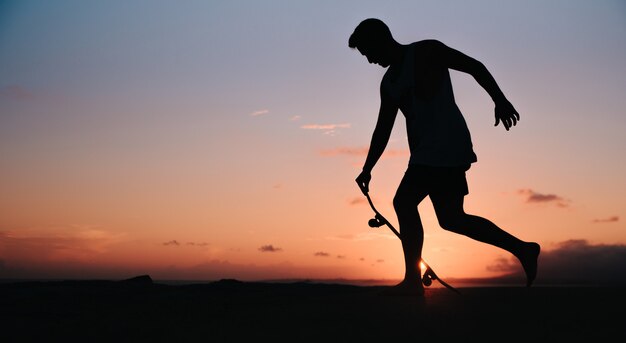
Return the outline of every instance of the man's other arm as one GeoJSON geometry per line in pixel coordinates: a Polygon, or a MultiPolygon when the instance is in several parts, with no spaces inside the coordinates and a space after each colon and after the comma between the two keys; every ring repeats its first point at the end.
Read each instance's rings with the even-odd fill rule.
{"type": "Polygon", "coordinates": [[[371,172],[384,151],[388,143],[398,111],[398,107],[394,100],[385,93],[381,85],[380,95],[381,101],[376,127],[373,132],[369,149],[361,174],[356,178],[356,182],[364,193],[368,192],[369,188],[369,182],[371,178],[371,172]]]}
{"type": "Polygon", "coordinates": [[[515,125],[520,118],[519,114],[505,96],[492,75],[483,63],[454,49],[449,47],[439,41],[433,40],[429,42],[436,61],[440,61],[448,68],[470,74],[477,82],[490,96],[495,104],[496,127],[501,120],[506,130],[515,125]]]}

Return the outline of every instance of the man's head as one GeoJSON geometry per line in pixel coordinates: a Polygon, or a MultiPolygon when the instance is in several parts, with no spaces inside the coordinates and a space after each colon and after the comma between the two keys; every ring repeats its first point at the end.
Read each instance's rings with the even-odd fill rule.
{"type": "Polygon", "coordinates": [[[392,49],[398,44],[394,39],[387,25],[379,19],[374,18],[370,18],[362,21],[355,29],[349,39],[349,48],[357,49],[367,58],[370,63],[375,63],[387,68],[392,63],[392,49]]]}

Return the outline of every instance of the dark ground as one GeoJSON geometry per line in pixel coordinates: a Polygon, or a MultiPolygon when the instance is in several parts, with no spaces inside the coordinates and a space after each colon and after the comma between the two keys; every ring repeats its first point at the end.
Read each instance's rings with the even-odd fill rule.
{"type": "Polygon", "coordinates": [[[286,283],[244,282],[229,280],[201,284],[177,285],[153,283],[147,278],[131,281],[77,281],[0,283],[0,321],[2,342],[109,341],[176,341],[237,342],[249,340],[272,341],[366,341],[391,342],[398,339],[421,341],[460,339],[475,341],[486,339],[502,341],[595,341],[624,342],[626,338],[626,287],[474,287],[460,288],[461,296],[444,288],[427,287],[425,298],[378,295],[387,286],[359,286],[300,282],[286,283]]]}

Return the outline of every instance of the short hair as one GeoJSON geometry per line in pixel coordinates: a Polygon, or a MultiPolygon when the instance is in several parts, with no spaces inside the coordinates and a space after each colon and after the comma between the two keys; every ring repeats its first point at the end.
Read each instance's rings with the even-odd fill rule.
{"type": "Polygon", "coordinates": [[[362,21],[355,29],[349,39],[349,47],[353,49],[356,48],[366,47],[386,42],[393,39],[391,32],[387,25],[382,20],[374,18],[369,18],[362,21]]]}

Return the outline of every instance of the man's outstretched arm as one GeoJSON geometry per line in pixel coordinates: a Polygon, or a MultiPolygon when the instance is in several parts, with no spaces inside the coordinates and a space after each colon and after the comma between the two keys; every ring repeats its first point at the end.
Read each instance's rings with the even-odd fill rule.
{"type": "Polygon", "coordinates": [[[449,47],[438,41],[433,41],[433,48],[436,58],[444,63],[445,67],[467,73],[473,76],[480,86],[485,89],[495,103],[495,127],[501,121],[507,131],[520,120],[519,114],[505,96],[499,87],[492,75],[484,65],[483,63],[456,50],[449,47]]]}
{"type": "Polygon", "coordinates": [[[381,89],[381,103],[376,126],[372,135],[370,146],[362,171],[355,180],[363,193],[367,193],[369,190],[369,183],[371,179],[371,172],[377,162],[380,158],[385,149],[390,137],[394,124],[398,109],[394,101],[389,98],[381,89]]]}

